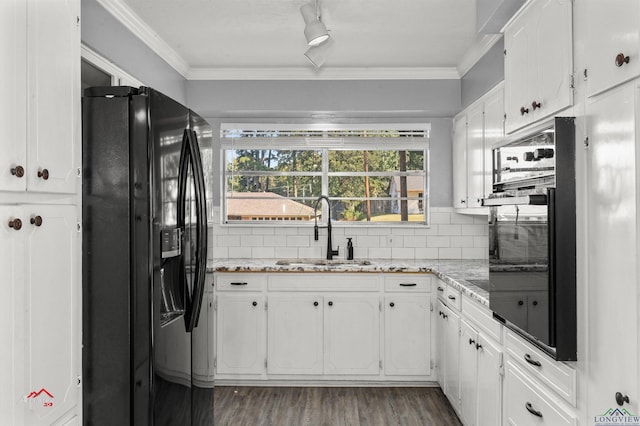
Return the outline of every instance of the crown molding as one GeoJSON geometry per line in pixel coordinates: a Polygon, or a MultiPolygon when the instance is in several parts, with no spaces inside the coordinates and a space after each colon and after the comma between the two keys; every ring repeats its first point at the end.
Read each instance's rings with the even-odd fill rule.
{"type": "Polygon", "coordinates": [[[189,64],[153,30],[130,8],[120,0],[95,0],[153,51],[185,78],[190,70],[189,64]]]}
{"type": "Polygon", "coordinates": [[[465,75],[494,45],[503,37],[503,34],[488,34],[490,35],[485,35],[468,50],[463,56],[457,66],[457,71],[461,77],[465,75]]]}
{"type": "Polygon", "coordinates": [[[335,68],[329,67],[317,69],[310,67],[292,67],[288,68],[192,68],[186,76],[187,80],[416,80],[449,79],[460,79],[460,75],[455,67],[375,68],[361,67],[355,68],[335,68]]]}

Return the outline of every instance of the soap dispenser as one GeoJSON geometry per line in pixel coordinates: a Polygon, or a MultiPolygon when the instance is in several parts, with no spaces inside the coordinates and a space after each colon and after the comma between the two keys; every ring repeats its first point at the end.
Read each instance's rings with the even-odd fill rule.
{"type": "Polygon", "coordinates": [[[347,260],[352,260],[354,259],[353,248],[352,238],[347,238],[348,241],[347,246],[347,260]]]}

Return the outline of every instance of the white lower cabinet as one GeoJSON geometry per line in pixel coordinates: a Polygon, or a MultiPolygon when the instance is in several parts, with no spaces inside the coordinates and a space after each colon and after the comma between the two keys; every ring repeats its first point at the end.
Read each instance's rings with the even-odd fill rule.
{"type": "Polygon", "coordinates": [[[331,375],[337,374],[346,375],[378,375],[380,371],[380,346],[379,342],[380,334],[380,295],[355,294],[351,295],[336,294],[325,297],[324,336],[324,374],[331,375]]]}
{"type": "Polygon", "coordinates": [[[428,381],[431,377],[431,276],[421,275],[367,273],[278,273],[258,274],[235,273],[215,273],[215,304],[216,378],[224,380],[276,379],[281,380],[428,381]]]}
{"type": "Polygon", "coordinates": [[[465,319],[461,320],[459,349],[460,348],[459,362],[460,388],[460,418],[466,426],[476,425],[477,395],[478,391],[477,382],[477,375],[478,371],[477,358],[478,349],[475,347],[478,343],[478,333],[465,319]]]}
{"type": "Polygon", "coordinates": [[[507,360],[505,367],[504,392],[505,397],[504,404],[504,419],[506,424],[522,426],[535,425],[564,426],[577,425],[577,419],[559,400],[553,393],[541,387],[532,380],[513,361],[507,360]]]}
{"type": "Polygon", "coordinates": [[[502,417],[502,376],[501,371],[503,364],[503,353],[500,345],[480,332],[477,341],[479,345],[477,356],[477,425],[484,426],[500,425],[502,417]]]}
{"type": "Polygon", "coordinates": [[[455,410],[459,411],[460,385],[460,374],[459,359],[460,355],[459,346],[460,316],[451,309],[439,301],[438,306],[438,311],[441,330],[442,331],[441,368],[443,387],[443,391],[448,398],[455,410]]]}
{"type": "Polygon", "coordinates": [[[399,375],[418,375],[426,376],[431,374],[431,340],[430,336],[431,324],[430,297],[426,295],[417,295],[395,294],[384,296],[385,328],[385,336],[384,371],[386,376],[399,375]]]}
{"type": "Polygon", "coordinates": [[[296,294],[285,293],[281,294],[269,294],[268,299],[268,365],[267,374],[319,375],[323,373],[323,317],[324,305],[322,296],[315,294],[296,294]]]}
{"type": "Polygon", "coordinates": [[[216,332],[217,336],[216,367],[217,374],[251,375],[261,374],[264,370],[264,365],[266,357],[265,350],[265,299],[263,294],[245,294],[223,293],[217,295],[217,319],[216,332]]]}
{"type": "Polygon", "coordinates": [[[68,415],[80,402],[81,355],[80,336],[81,313],[80,308],[80,266],[77,261],[80,254],[80,235],[76,207],[69,205],[13,205],[0,207],[0,286],[7,308],[2,310],[0,332],[0,359],[2,383],[0,387],[0,424],[27,424],[32,425],[51,424],[68,415]]]}

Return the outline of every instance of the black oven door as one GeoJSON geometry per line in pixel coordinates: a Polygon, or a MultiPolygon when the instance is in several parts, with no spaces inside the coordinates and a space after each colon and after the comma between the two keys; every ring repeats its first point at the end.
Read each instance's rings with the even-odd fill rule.
{"type": "Polygon", "coordinates": [[[553,237],[553,209],[555,193],[554,188],[549,188],[543,194],[487,199],[484,204],[490,206],[489,225],[489,251],[490,309],[510,326],[547,345],[552,345],[554,338],[550,330],[550,303],[552,268],[552,258],[550,242],[553,237]]]}

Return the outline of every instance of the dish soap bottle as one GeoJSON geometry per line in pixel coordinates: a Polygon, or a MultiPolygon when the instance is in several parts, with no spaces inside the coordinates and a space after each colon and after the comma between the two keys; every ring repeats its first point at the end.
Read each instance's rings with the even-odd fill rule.
{"type": "Polygon", "coordinates": [[[347,246],[347,260],[352,260],[354,259],[353,248],[352,238],[347,238],[348,241],[347,246]]]}

